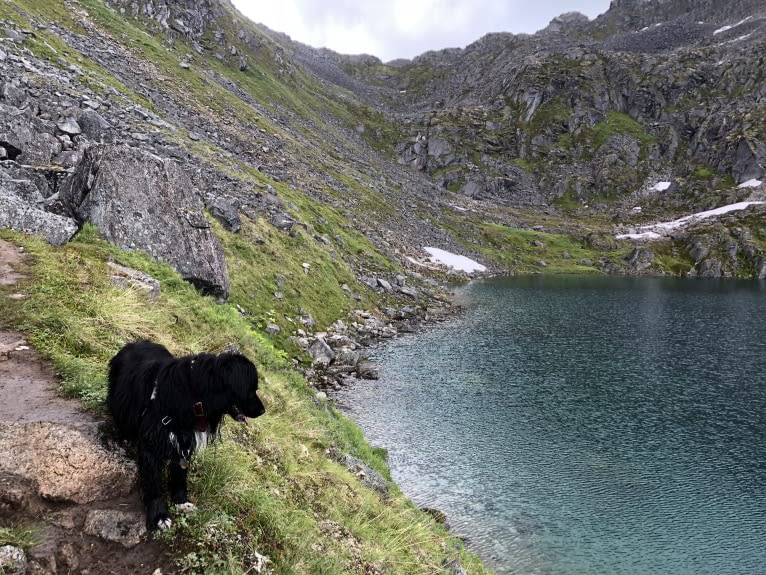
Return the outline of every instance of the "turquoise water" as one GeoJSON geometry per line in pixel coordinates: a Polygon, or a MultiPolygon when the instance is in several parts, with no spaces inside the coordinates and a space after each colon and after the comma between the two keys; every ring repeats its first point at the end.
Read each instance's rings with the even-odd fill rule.
{"type": "Polygon", "coordinates": [[[560,278],[515,278],[474,283],[458,292],[466,314],[425,333],[402,337],[375,350],[382,374],[377,382],[361,382],[336,394],[335,400],[361,425],[373,444],[388,447],[393,477],[418,505],[438,508],[446,513],[453,531],[467,537],[470,544],[498,574],[603,575],[762,575],[766,568],[766,285],[754,282],[564,277],[560,278]]]}

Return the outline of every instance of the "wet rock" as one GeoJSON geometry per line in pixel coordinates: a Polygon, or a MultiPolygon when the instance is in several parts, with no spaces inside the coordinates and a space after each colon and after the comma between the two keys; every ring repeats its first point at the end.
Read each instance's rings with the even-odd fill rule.
{"type": "Polygon", "coordinates": [[[145,521],[142,513],[136,512],[130,512],[109,509],[109,510],[90,510],[86,517],[84,527],[85,533],[95,536],[105,540],[115,542],[129,548],[138,544],[146,533],[145,521]]]}
{"type": "Polygon", "coordinates": [[[717,258],[711,257],[706,259],[699,264],[697,268],[697,276],[703,278],[717,278],[722,277],[722,273],[723,267],[722,262],[717,258]]]}
{"type": "Polygon", "coordinates": [[[126,250],[144,250],[155,259],[171,264],[188,281],[205,293],[224,298],[229,296],[230,283],[222,246],[211,230],[204,216],[202,203],[185,171],[174,160],[162,159],[133,148],[101,144],[88,149],[73,175],[63,183],[60,198],[67,211],[79,222],[90,222],[96,225],[108,241],[126,250]]]}
{"type": "Polygon", "coordinates": [[[360,362],[357,366],[357,373],[360,378],[364,379],[373,380],[377,380],[379,377],[379,367],[373,363],[364,361],[366,362],[360,362]]]}
{"type": "Polygon", "coordinates": [[[420,509],[429,515],[434,518],[434,520],[443,525],[447,524],[447,517],[445,513],[439,509],[427,507],[424,507],[420,509]]]}

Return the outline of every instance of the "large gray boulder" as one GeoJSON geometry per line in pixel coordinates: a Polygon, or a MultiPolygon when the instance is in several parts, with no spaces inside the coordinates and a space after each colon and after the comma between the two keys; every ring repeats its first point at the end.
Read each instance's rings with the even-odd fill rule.
{"type": "Polygon", "coordinates": [[[203,204],[189,177],[175,161],[161,158],[130,147],[104,144],[89,148],[72,176],[63,184],[60,198],[67,211],[80,223],[89,222],[97,226],[106,239],[126,250],[143,250],[157,260],[170,264],[187,280],[204,292],[222,298],[228,297],[230,285],[223,249],[203,213],[203,204]]]}

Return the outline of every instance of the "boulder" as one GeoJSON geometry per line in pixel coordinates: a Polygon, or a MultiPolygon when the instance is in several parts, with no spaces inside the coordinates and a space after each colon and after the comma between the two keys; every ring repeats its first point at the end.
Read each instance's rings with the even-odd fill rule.
{"type": "Polygon", "coordinates": [[[155,278],[138,270],[119,265],[113,262],[107,262],[112,271],[111,283],[124,289],[136,289],[145,292],[148,301],[153,303],[159,298],[160,292],[160,282],[155,278]]]}
{"type": "Polygon", "coordinates": [[[654,254],[651,249],[644,247],[636,247],[623,259],[637,272],[641,272],[647,270],[653,265],[654,259],[654,254]]]}
{"type": "Polygon", "coordinates": [[[54,136],[55,126],[35,117],[31,119],[26,111],[10,106],[0,104],[0,144],[5,150],[7,158],[23,164],[38,165],[49,165],[53,157],[62,151],[62,143],[54,136]]]}
{"type": "Polygon", "coordinates": [[[317,338],[311,345],[308,350],[309,353],[315,364],[328,365],[332,362],[335,357],[335,353],[323,339],[317,338]]]}
{"type": "Polygon", "coordinates": [[[239,216],[235,202],[229,199],[222,197],[214,197],[207,202],[207,207],[213,217],[214,217],[229,231],[236,233],[241,229],[241,220],[239,216]]]}
{"type": "Polygon", "coordinates": [[[69,241],[78,229],[77,223],[72,219],[47,212],[28,203],[10,191],[0,185],[0,228],[8,228],[25,233],[41,236],[48,242],[54,245],[62,245],[69,241]]]}
{"type": "Polygon", "coordinates": [[[96,111],[89,108],[79,110],[76,120],[83,134],[85,134],[89,140],[94,141],[100,140],[104,134],[111,130],[111,124],[96,111]]]}
{"type": "Polygon", "coordinates": [[[0,424],[0,453],[9,454],[7,458],[0,459],[0,473],[19,478],[17,483],[34,485],[35,495],[51,501],[83,504],[105,499],[128,496],[134,486],[136,471],[134,463],[102,447],[93,430],[51,422],[32,422],[13,424],[0,424]]]}
{"type": "Polygon", "coordinates": [[[89,222],[97,226],[106,239],[126,250],[143,250],[155,259],[172,265],[183,277],[205,293],[224,298],[229,297],[230,283],[222,246],[212,231],[203,213],[203,205],[188,176],[175,161],[160,158],[130,147],[101,144],[89,148],[72,176],[62,184],[60,199],[66,210],[80,223],[89,222]]]}

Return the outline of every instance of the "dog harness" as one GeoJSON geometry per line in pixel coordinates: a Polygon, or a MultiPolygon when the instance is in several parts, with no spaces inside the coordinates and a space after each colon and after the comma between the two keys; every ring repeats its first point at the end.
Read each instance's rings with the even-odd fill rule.
{"type": "MultiPolygon", "coordinates": [[[[205,417],[204,407],[199,393],[192,380],[191,373],[195,360],[190,360],[190,368],[189,387],[192,392],[194,400],[193,409],[196,420],[196,428],[199,433],[206,433],[208,429],[207,421],[205,417]]],[[[155,377],[154,386],[149,401],[153,401],[157,397],[159,379],[155,377]]],[[[163,426],[167,426],[173,419],[169,416],[164,416],[161,421],[163,426]]],[[[142,417],[148,408],[148,403],[142,412],[142,417]]]]}
{"type": "Polygon", "coordinates": [[[191,372],[194,366],[195,360],[191,360],[190,365],[190,369],[189,386],[192,392],[195,402],[193,406],[197,424],[197,431],[204,434],[207,430],[207,421],[206,421],[204,409],[199,392],[193,382],[193,378],[191,376],[191,372]]]}

